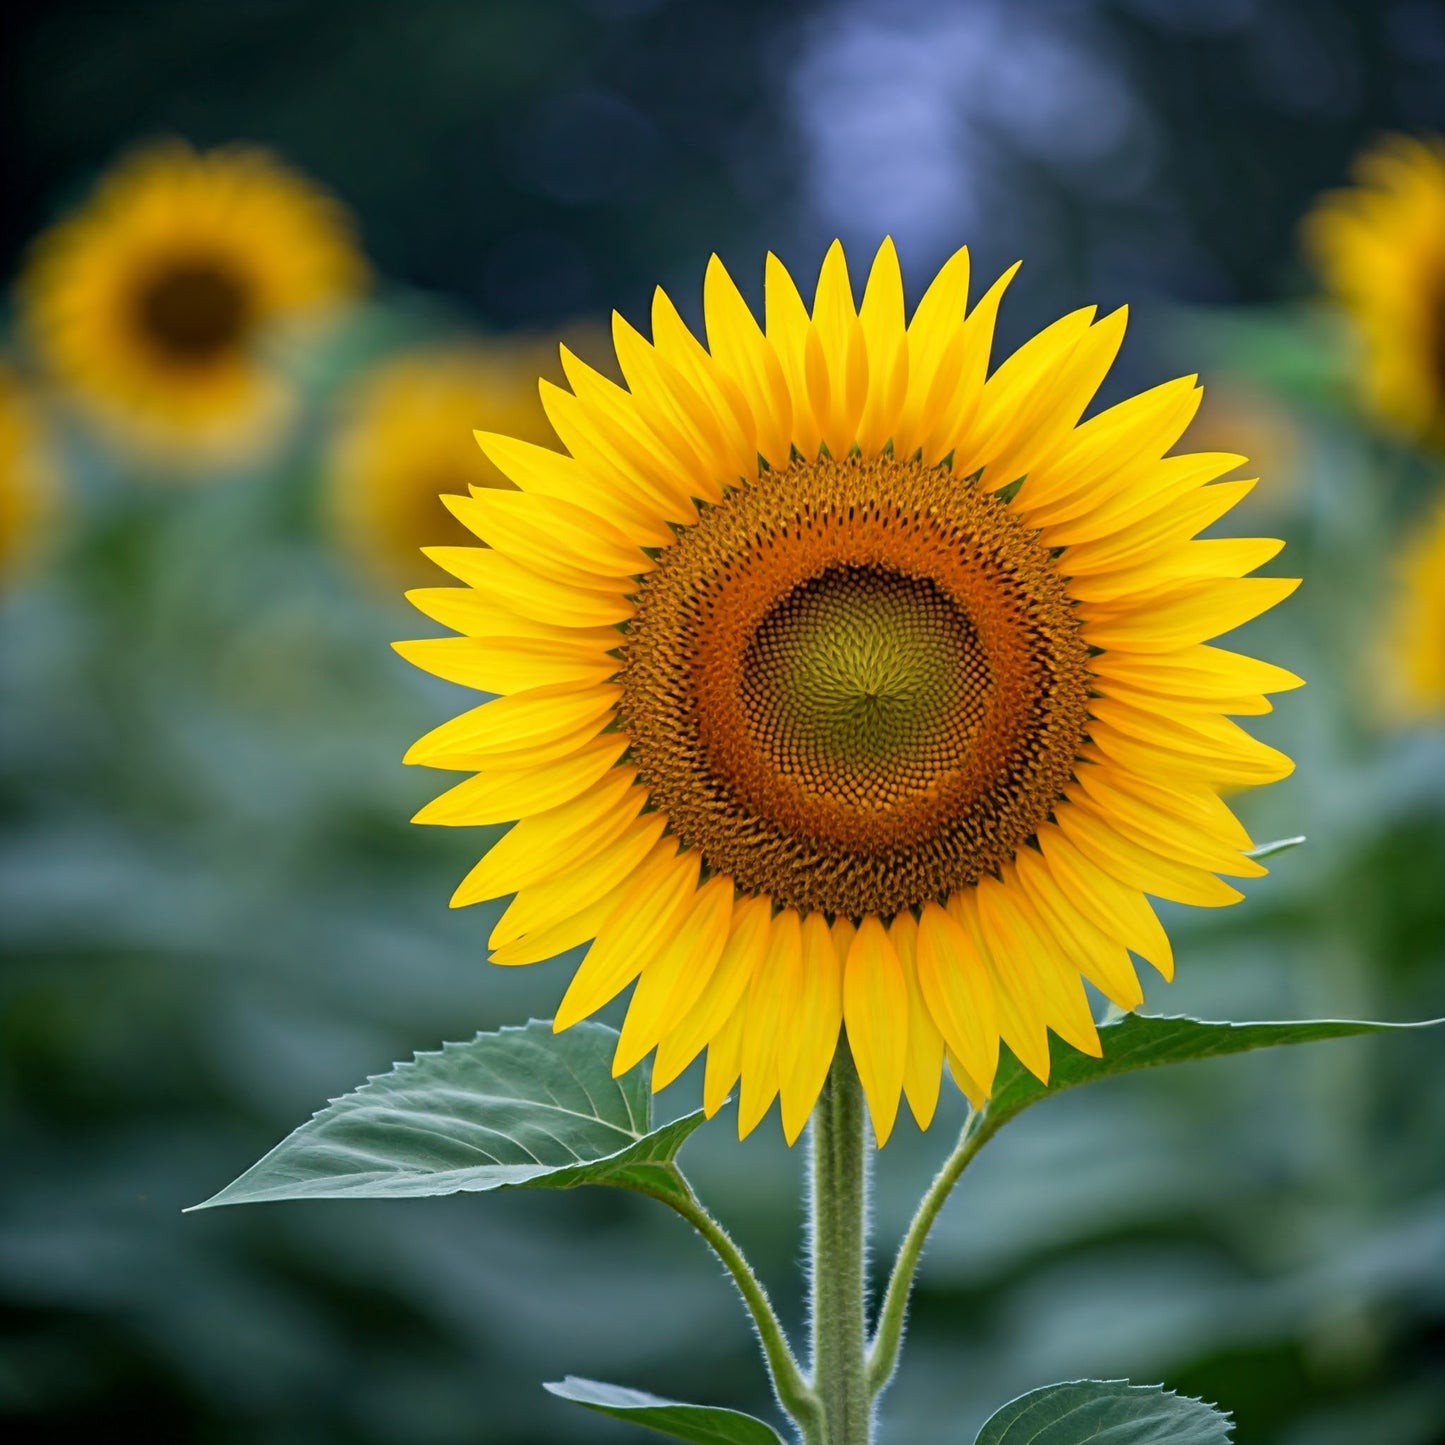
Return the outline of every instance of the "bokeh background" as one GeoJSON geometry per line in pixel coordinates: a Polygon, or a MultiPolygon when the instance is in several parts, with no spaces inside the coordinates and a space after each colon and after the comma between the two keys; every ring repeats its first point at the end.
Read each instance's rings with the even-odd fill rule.
{"type": "MultiPolygon", "coordinates": [[[[336,435],[365,406],[371,368],[424,345],[480,347],[496,383],[475,382],[473,425],[507,425],[561,333],[587,355],[612,306],[643,326],[656,282],[696,321],[706,257],[717,250],[755,303],[768,247],[808,282],[835,234],[861,258],[891,232],[915,298],[939,261],[966,240],[984,276],[1027,258],[1004,309],[1004,343],[1080,304],[1130,302],[1133,328],[1110,394],[1199,369],[1210,388],[1197,443],[1250,454],[1262,477],[1243,525],[1285,538],[1304,587],[1241,644],[1308,677],[1257,730],[1300,760],[1295,777],[1239,805],[1255,836],[1310,835],[1225,914],[1173,912],[1180,981],[1151,990],[1150,1007],[1217,1017],[1445,1015],[1445,728],[1386,708],[1396,558],[1445,484],[1429,447],[1381,426],[1358,397],[1358,350],[1299,255],[1299,219],[1378,133],[1445,131],[1445,7],[1433,0],[816,0],[407,0],[139,0],[127,5],[33,0],[8,6],[0,66],[0,274],[19,277],[30,245],[136,143],[263,144],[349,208],[375,280],[285,367],[295,414],[262,457],[186,469],[120,447],[56,383],[12,307],[3,349],[45,441],[46,521],[6,555],[0,654],[0,1423],[5,1439],[444,1445],[621,1440],[628,1431],[544,1396],[535,1382],[572,1372],[765,1413],[766,1390],[740,1310],[703,1246],[648,1202],[602,1192],[385,1204],[276,1205],[182,1217],[322,1103],[415,1050],[551,1010],[568,965],[501,971],[483,962],[492,907],[448,912],[447,895],[488,839],[407,825],[437,778],[399,763],[410,741],[457,710],[463,695],[408,668],[387,643],[437,631],[401,601],[401,584],[447,580],[350,514],[336,435]]],[[[1445,1056],[1429,1036],[1324,1046],[1140,1077],[1053,1101],[1007,1131],[959,1188],[926,1259],[903,1369],[883,1411],[890,1441],[963,1441],[1004,1398],[1061,1377],[1157,1379],[1235,1410],[1240,1445],[1438,1445],[1445,1440],[1445,1056]]],[[[689,1145],[688,1165],[797,1319],[799,1161],[767,1126],[741,1146],[722,1121],[689,1145]]],[[[890,1247],[961,1112],[956,1100],[927,1138],[901,1123],[877,1181],[879,1243],[890,1247]]],[[[448,518],[404,467],[387,485],[447,542],[448,518]]],[[[661,1107],[691,1107],[699,1082],[686,1075],[661,1107]]]]}

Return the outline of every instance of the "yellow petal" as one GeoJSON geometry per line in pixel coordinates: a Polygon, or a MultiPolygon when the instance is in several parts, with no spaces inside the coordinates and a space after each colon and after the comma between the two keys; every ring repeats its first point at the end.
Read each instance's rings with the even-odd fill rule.
{"type": "Polygon", "coordinates": [[[630,984],[663,947],[681,921],[696,890],[700,860],[695,852],[676,853],[676,839],[665,838],[624,889],[613,895],[615,908],[580,964],[554,1018],[554,1030],[559,1032],[596,1012],[630,984]]]}
{"type": "Polygon", "coordinates": [[[690,469],[696,462],[673,452],[666,439],[644,417],[636,400],[624,389],[594,370],[563,346],[561,353],[564,370],[588,425],[635,476],[642,479],[660,495],[668,499],[669,510],[684,514],[672,520],[683,520],[691,505],[692,489],[698,480],[690,469]]]}
{"type": "Polygon", "coordinates": [[[747,1014],[745,1000],[736,1006],[708,1045],[703,1094],[705,1115],[709,1118],[713,1117],[723,1105],[740,1076],[742,1068],[742,1043],[747,1014]]]}
{"type": "Polygon", "coordinates": [[[796,1141],[815,1106],[837,1050],[843,1018],[843,971],[827,924],[822,914],[815,911],[802,920],[797,971],[788,978],[788,1001],[782,1016],[788,1022],[779,1046],[778,1071],[782,1120],[785,1137],[790,1145],[796,1141]]]}
{"type": "MultiPolygon", "coordinates": [[[[735,448],[730,449],[719,418],[677,368],[660,355],[619,313],[613,312],[613,338],[621,368],[639,408],[651,428],[682,463],[694,494],[712,502],[721,499],[723,486],[737,479],[739,465],[735,448]]],[[[751,468],[753,456],[746,458],[751,468]]]]}
{"type": "Polygon", "coordinates": [[[780,361],[717,255],[713,255],[708,264],[703,292],[709,351],[736,384],[746,399],[756,426],[755,448],[775,471],[787,466],[791,449],[792,402],[780,361]]]}
{"type": "Polygon", "coordinates": [[[885,1144],[894,1125],[904,1082],[908,1052],[909,997],[904,975],[892,943],[877,916],[869,915],[860,923],[848,952],[843,981],[843,1012],[850,1048],[868,1102],[878,1146],[885,1144]]]}
{"type": "Polygon", "coordinates": [[[1011,358],[985,386],[977,424],[977,436],[959,451],[958,463],[966,475],[982,464],[985,468],[985,483],[997,486],[1028,474],[1059,442],[1071,436],[1077,422],[1115,361],[1127,323],[1127,309],[1122,307],[1087,328],[1071,346],[1067,339],[1072,330],[1062,332],[1056,357],[1051,361],[1043,354],[1025,359],[1011,385],[1007,379],[1011,358]],[[996,382],[1001,395],[993,396],[996,382]]]}
{"type": "Polygon", "coordinates": [[[414,666],[443,679],[481,692],[509,694],[556,686],[586,689],[604,683],[616,674],[622,664],[590,643],[576,644],[517,637],[454,637],[393,643],[394,650],[414,666]]]}
{"type": "Polygon", "coordinates": [[[1123,605],[1108,614],[1096,607],[1081,634],[1092,647],[1133,652],[1167,652],[1198,643],[1231,630],[1281,602],[1299,587],[1299,579],[1233,578],[1187,586],[1144,605],[1123,605]]]}
{"type": "Polygon", "coordinates": [[[644,574],[654,567],[651,558],[618,529],[582,507],[552,497],[480,487],[470,497],[444,496],[443,501],[462,524],[497,550],[544,577],[585,586],[644,574]]]}
{"type": "Polygon", "coordinates": [[[502,434],[476,431],[473,436],[488,459],[523,491],[571,503],[593,514],[640,545],[660,547],[672,543],[672,534],[647,500],[617,480],[609,470],[585,465],[564,454],[502,434]]]}
{"type": "Polygon", "coordinates": [[[683,321],[674,304],[660,287],[654,291],[652,314],[654,342],[657,352],[682,374],[717,420],[724,435],[727,462],[735,475],[752,475],[756,472],[757,429],[743,389],[714,359],[683,321]]]}
{"type": "Polygon", "coordinates": [[[579,864],[561,876],[519,890],[494,927],[487,943],[490,949],[499,949],[524,937],[553,929],[598,901],[616,892],[633,874],[657,844],[666,826],[666,817],[652,812],[637,819],[606,850],[579,864]]]}
{"type": "Polygon", "coordinates": [[[699,998],[660,1042],[653,1072],[654,1088],[663,1088],[679,1075],[740,1008],[753,977],[766,954],[771,932],[772,904],[767,897],[748,897],[735,900],[729,934],[721,955],[699,998]]]}
{"type": "Polygon", "coordinates": [[[1111,764],[1093,748],[1086,749],[1087,759],[1076,768],[1074,776],[1095,801],[1134,831],[1131,835],[1146,846],[1158,846],[1169,856],[1233,876],[1260,877],[1267,871],[1259,863],[1239,856],[1253,847],[1253,841],[1223,799],[1208,786],[1189,786],[1182,780],[1159,775],[1146,779],[1111,764]],[[1230,873],[1233,865],[1243,865],[1244,871],[1230,873]]]}
{"type": "Polygon", "coordinates": [[[821,269],[813,309],[813,325],[820,342],[821,353],[827,360],[829,394],[826,408],[819,408],[824,422],[824,441],[834,457],[846,456],[857,436],[859,423],[868,394],[869,368],[867,345],[855,307],[842,245],[836,239],[828,249],[821,269]]]}
{"type": "Polygon", "coordinates": [[[635,768],[614,768],[597,783],[566,803],[520,820],[501,838],[471,871],[452,897],[453,908],[504,895],[558,876],[611,843],[635,819],[648,795],[645,789],[634,786],[635,768]]]}
{"type": "Polygon", "coordinates": [[[808,312],[790,275],[777,257],[769,252],[765,268],[765,334],[776,353],[792,403],[792,443],[806,459],[817,455],[822,438],[821,422],[817,419],[810,404],[806,362],[807,342],[812,328],[808,312]]]}
{"type": "Polygon", "coordinates": [[[1040,853],[1024,847],[1015,857],[1018,878],[1043,923],[1064,948],[1069,962],[1119,1007],[1130,1011],[1143,1002],[1143,992],[1124,944],[1107,934],[1081,910],[1058,884],[1040,853]]]}
{"type": "Polygon", "coordinates": [[[635,584],[622,581],[607,583],[600,579],[585,587],[543,578],[498,552],[485,547],[435,547],[422,550],[429,559],[470,586],[486,603],[513,614],[561,628],[587,628],[614,625],[631,619],[636,607],[619,589],[635,584]]]}
{"type": "Polygon", "coordinates": [[[416,589],[405,595],[419,610],[468,637],[546,643],[558,649],[568,649],[577,656],[593,656],[619,646],[623,640],[622,634],[612,626],[578,628],[557,626],[518,614],[505,607],[498,607],[473,589],[464,587],[416,589]]]}
{"type": "Polygon", "coordinates": [[[1121,681],[1134,689],[1172,699],[1182,696],[1207,700],[1289,690],[1303,685],[1303,680],[1287,670],[1259,660],[1209,646],[1194,646],[1166,654],[1105,653],[1090,660],[1091,670],[1101,678],[1121,681]]]}
{"type": "Polygon", "coordinates": [[[627,738],[606,734],[567,760],[520,772],[482,773],[457,785],[418,811],[412,822],[450,826],[473,826],[510,821],[543,812],[576,797],[601,779],[626,750],[627,738]]]}
{"type": "Polygon", "coordinates": [[[865,457],[877,453],[891,439],[907,400],[910,366],[903,285],[897,253],[891,238],[885,238],[875,257],[859,312],[868,365],[868,398],[857,427],[857,442],[865,457]]]}
{"type": "Polygon", "coordinates": [[[966,476],[982,467],[986,470],[985,485],[997,489],[1023,474],[1013,463],[1022,444],[1043,436],[1052,441],[1062,415],[1072,408],[1075,393],[1067,384],[1074,356],[1086,342],[1097,308],[1087,307],[1067,315],[1035,335],[1002,362],[985,383],[976,418],[955,454],[954,467],[966,476]]]}
{"type": "Polygon", "coordinates": [[[1075,847],[1055,825],[1045,825],[1038,834],[1041,851],[1060,892],[1106,933],[1152,964],[1166,981],[1174,976],[1174,961],[1169,938],[1142,892],[1112,876],[1075,847]]]}
{"type": "Polygon", "coordinates": [[[599,472],[619,494],[629,497],[650,517],[680,525],[695,521],[695,507],[678,477],[669,476],[647,442],[639,440],[621,421],[619,413],[624,403],[600,391],[604,383],[630,406],[631,397],[594,372],[598,384],[590,406],[576,394],[543,379],[538,385],[543,407],[554,430],[573,455],[586,458],[589,469],[599,472]]]}
{"type": "Polygon", "coordinates": [[[923,299],[908,329],[910,375],[905,414],[896,431],[896,453],[907,456],[918,450],[930,466],[955,453],[969,436],[981,404],[997,314],[1004,291],[1019,268],[1017,263],[998,278],[959,326],[955,308],[968,284],[966,250],[947,263],[923,299]],[[930,315],[929,301],[936,289],[940,292],[930,315]]]}
{"type": "Polygon", "coordinates": [[[994,990],[987,967],[974,939],[955,917],[931,900],[922,910],[918,926],[916,964],[919,982],[928,1010],[947,1045],[959,1055],[970,1075],[981,1083],[986,1093],[991,1086],[998,1060],[999,1028],[994,990]]]}
{"type": "Polygon", "coordinates": [[[1012,865],[1005,865],[998,879],[986,876],[979,884],[979,910],[984,936],[996,963],[1000,953],[1006,952],[1014,966],[1009,978],[1010,988],[1028,989],[1041,1006],[1049,1028],[1081,1052],[1097,1057],[1103,1053],[1086,996],[1076,969],[1062,957],[1061,944],[1043,924],[1025,892],[1020,888],[1012,865]]]}
{"type": "Polygon", "coordinates": [[[794,909],[785,909],[771,921],[767,952],[751,981],[745,1002],[746,1018],[742,1040],[741,1087],[739,1107],[739,1138],[746,1137],[761,1120],[778,1092],[780,1081],[779,1044],[785,1031],[786,1009],[796,989],[795,980],[802,966],[801,920],[794,909]]]}
{"type": "Polygon", "coordinates": [[[1098,697],[1091,702],[1090,737],[1099,749],[1143,777],[1161,771],[1186,774],[1198,781],[1251,787],[1283,779],[1293,771],[1294,765],[1290,758],[1256,739],[1225,717],[1199,711],[1175,716],[1128,705],[1114,697],[1098,697]]]}
{"type": "MultiPolygon", "coordinates": [[[[614,1059],[614,1075],[628,1071],[656,1046],[664,1034],[685,1018],[709,983],[729,937],[735,887],[730,877],[716,876],[708,880],[696,894],[686,918],[642,973],[627,1012],[614,1059]]],[[[662,1086],[654,1076],[654,1088],[662,1086]]]]}
{"type": "Polygon", "coordinates": [[[1147,593],[1166,585],[1244,577],[1276,556],[1284,545],[1280,540],[1251,538],[1190,541],[1164,549],[1149,561],[1121,570],[1101,570],[1091,576],[1072,575],[1069,586],[1070,594],[1080,602],[1119,602],[1141,593],[1147,593]]]}
{"type": "Polygon", "coordinates": [[[1054,814],[1059,828],[1078,850],[1122,882],[1159,898],[1204,907],[1224,906],[1241,900],[1243,894],[1207,872],[1163,858],[1125,838],[1087,806],[1076,801],[1070,806],[1059,805],[1054,814]]]}
{"type": "MultiPolygon", "coordinates": [[[[1047,1082],[1050,1060],[1047,1032],[1049,1020],[1047,1004],[1010,938],[993,928],[985,929],[985,916],[980,903],[979,886],[954,893],[948,901],[947,913],[962,926],[987,966],[999,1033],[1021,1063],[1043,1081],[1047,1082]]],[[[968,1059],[964,1059],[965,1068],[972,1074],[968,1059]]],[[[994,914],[990,911],[989,922],[993,922],[994,914]]]]}
{"type": "Polygon", "coordinates": [[[927,1006],[917,974],[917,947],[918,925],[911,912],[905,911],[895,916],[888,932],[908,994],[907,1050],[903,1082],[904,1091],[919,1127],[926,1130],[932,1122],[939,1094],[945,1047],[943,1038],[927,1006]]]}
{"type": "Polygon", "coordinates": [[[437,727],[413,744],[404,757],[404,763],[437,766],[449,759],[510,757],[566,742],[588,727],[600,730],[614,713],[622,689],[610,684],[578,690],[564,685],[529,690],[487,702],[437,727]]]}
{"type": "MultiPolygon", "coordinates": [[[[1128,489],[1144,466],[1157,463],[1177,443],[1197,411],[1202,392],[1194,375],[1161,384],[1098,413],[1058,440],[1052,450],[1038,459],[1017,495],[1018,508],[1040,523],[1077,515],[1128,489]]],[[[1234,458],[1228,471],[1244,459],[1234,458]]]]}

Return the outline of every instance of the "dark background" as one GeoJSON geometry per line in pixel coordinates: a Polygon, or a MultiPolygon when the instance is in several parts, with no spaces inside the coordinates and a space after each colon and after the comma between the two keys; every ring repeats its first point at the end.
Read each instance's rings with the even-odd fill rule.
{"type": "MultiPolygon", "coordinates": [[[[1137,0],[1115,3],[434,3],[12,4],[0,44],[0,272],[128,146],[158,134],[267,143],[350,205],[382,284],[375,308],[482,330],[539,329],[618,308],[640,321],[658,281],[695,317],[706,256],[717,249],[754,299],[768,247],[795,267],[805,296],[827,240],[842,234],[860,280],[873,244],[894,233],[914,298],[944,255],[967,240],[985,276],[1027,258],[1005,311],[1006,339],[1083,302],[1131,303],[1136,332],[1115,385],[1203,367],[1284,436],[1247,523],[1286,535],[1306,588],[1241,643],[1309,677],[1258,730],[1301,760],[1297,777],[1240,807],[1257,836],[1312,835],[1226,915],[1173,913],[1181,980],[1149,1006],[1217,1017],[1445,1014],[1445,748],[1438,730],[1388,731],[1370,705],[1386,554],[1437,477],[1433,465],[1375,437],[1349,402],[1347,351],[1323,381],[1310,369],[1320,325],[1294,244],[1299,216],[1377,132],[1445,128],[1445,6],[1424,1],[1137,0]]],[[[433,782],[398,766],[405,744],[460,705],[449,689],[414,676],[384,645],[418,627],[397,599],[369,596],[329,551],[311,504],[317,449],[305,436],[285,463],[250,484],[114,495],[81,468],[79,491],[100,499],[49,577],[5,601],[0,620],[0,1419],[7,1438],[57,1442],[132,1432],[160,1440],[401,1445],[623,1439],[628,1432],[544,1397],[535,1382],[570,1372],[764,1412],[768,1402],[741,1313],[700,1244],[645,1202],[602,1194],[261,1208],[182,1217],[323,1101],[416,1049],[551,1010],[567,968],[486,969],[486,909],[448,914],[445,897],[482,843],[406,827],[433,782]]],[[[886,1439],[962,1442],[1010,1393],[1086,1374],[1164,1381],[1235,1409],[1240,1445],[1438,1445],[1445,1440],[1445,1074],[1438,1041],[1412,1038],[1195,1067],[1058,1099],[1008,1132],[960,1189],[926,1261],[902,1375],[885,1405],[886,1439]]],[[[689,1164],[796,1318],[798,1167],[770,1125],[739,1147],[722,1121],[689,1146],[689,1164]]],[[[958,1107],[924,1139],[905,1124],[882,1158],[876,1216],[887,1249],[957,1121],[958,1107]]],[[[698,1095],[688,1077],[662,1103],[681,1110],[698,1095]]]]}

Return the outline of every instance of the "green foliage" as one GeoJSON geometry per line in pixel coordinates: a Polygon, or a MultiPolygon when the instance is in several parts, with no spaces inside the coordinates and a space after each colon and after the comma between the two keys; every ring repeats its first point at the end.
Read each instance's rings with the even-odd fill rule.
{"type": "Polygon", "coordinates": [[[618,1034],[590,1021],[555,1036],[549,1023],[533,1021],[415,1057],[332,1102],[225,1189],[198,1207],[292,1199],[421,1197],[522,1187],[558,1189],[597,1183],[657,1194],[687,1194],[672,1159],[704,1117],[699,1110],[652,1132],[650,1083],[646,1069],[613,1078],[610,1063],[618,1034]]]}
{"type": "Polygon", "coordinates": [[[673,1402],[642,1392],[571,1376],[560,1382],[549,1382],[543,1387],[555,1396],[696,1445],[782,1445],[781,1437],[770,1426],[754,1417],[732,1410],[673,1402]]]}
{"type": "Polygon", "coordinates": [[[1102,1056],[1095,1059],[1050,1036],[1051,1066],[1049,1084],[1042,1084],[1010,1054],[1002,1056],[993,1094],[978,1126],[980,1144],[1028,1107],[1060,1092],[1110,1077],[1166,1065],[1214,1058],[1273,1047],[1433,1026],[1443,1020],[1399,1024],[1344,1020],[1244,1023],[1204,1021],[1189,1018],[1125,1014],[1099,1027],[1102,1056]]]}
{"type": "Polygon", "coordinates": [[[1056,1384],[1032,1391],[1010,1402],[990,1418],[976,1437],[975,1445],[1083,1445],[1107,1440],[1108,1445],[1229,1445],[1232,1427],[1227,1416],[1208,1404],[1165,1391],[1162,1386],[1134,1386],[1125,1381],[1086,1380],[1056,1384]]]}

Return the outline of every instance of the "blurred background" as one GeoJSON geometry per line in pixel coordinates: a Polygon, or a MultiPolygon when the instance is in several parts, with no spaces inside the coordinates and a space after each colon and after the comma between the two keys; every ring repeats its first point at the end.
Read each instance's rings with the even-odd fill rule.
{"type": "MultiPolygon", "coordinates": [[[[706,257],[717,250],[755,303],[769,247],[809,286],[828,240],[841,234],[859,280],[880,237],[895,236],[914,300],[942,258],[966,240],[984,278],[1025,257],[1001,323],[1004,346],[1075,305],[1131,303],[1132,333],[1106,398],[1197,369],[1210,390],[1191,442],[1249,455],[1262,480],[1232,525],[1290,540],[1283,561],[1306,585],[1239,643],[1308,677],[1256,730],[1299,760],[1294,778],[1238,805],[1256,838],[1309,834],[1225,914],[1172,912],[1180,981],[1151,989],[1151,1009],[1224,1017],[1445,1015],[1445,557],[1444,528],[1445,178],[1420,151],[1352,271],[1336,232],[1300,222],[1383,134],[1445,131],[1445,6],[1434,0],[815,0],[408,0],[21,2],[8,7],[0,67],[0,269],[8,280],[0,385],[0,1422],[6,1440],[65,1441],[133,1433],[165,1441],[410,1445],[624,1440],[628,1430],[544,1396],[537,1383],[569,1372],[766,1413],[766,1388],[741,1311],[704,1248],[664,1210],[607,1192],[386,1203],[279,1205],[182,1217],[329,1098],[414,1051],[553,1009],[569,965],[493,970],[483,960],[492,906],[448,912],[447,895],[490,838],[407,825],[438,780],[399,762],[409,742],[469,702],[392,654],[391,639],[434,634],[400,592],[446,581],[415,547],[457,540],[435,494],[487,479],[471,426],[545,436],[533,379],[557,372],[558,336],[601,366],[612,306],[643,326],[656,282],[696,321],[706,257]],[[191,239],[213,260],[164,272],[165,249],[191,239]]],[[[1157,1379],[1235,1410],[1239,1445],[1440,1445],[1445,1436],[1445,1060],[1437,1037],[1332,1044],[1129,1079],[1047,1103],[993,1144],[953,1199],[925,1262],[903,1369],[883,1409],[887,1440],[962,1441],[1006,1397],[1062,1377],[1157,1379]]],[[[768,1127],[740,1146],[725,1121],[696,1137],[685,1162],[797,1319],[799,1160],[768,1127]]],[[[877,1181],[879,1244],[888,1251],[962,1112],[957,1100],[926,1138],[901,1122],[877,1181]]],[[[680,1112],[699,1096],[689,1074],[660,1103],[680,1112]]]]}

